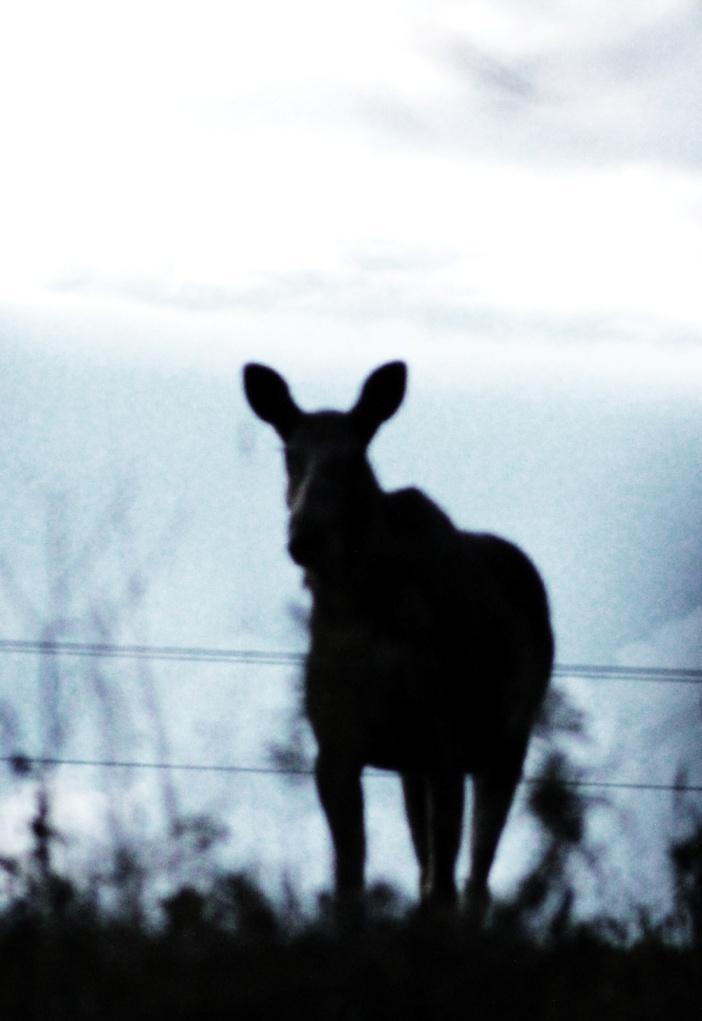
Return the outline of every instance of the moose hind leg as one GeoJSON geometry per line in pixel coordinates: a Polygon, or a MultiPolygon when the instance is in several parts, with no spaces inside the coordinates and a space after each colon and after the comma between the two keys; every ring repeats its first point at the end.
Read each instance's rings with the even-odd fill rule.
{"type": "Polygon", "coordinates": [[[420,872],[419,881],[420,900],[427,899],[431,891],[430,872],[429,795],[429,787],[426,777],[422,774],[411,773],[401,775],[405,808],[412,841],[420,872]]]}
{"type": "Polygon", "coordinates": [[[517,765],[473,777],[472,829],[471,836],[471,870],[466,889],[467,908],[479,917],[483,915],[489,903],[488,879],[498,846],[521,774],[522,755],[517,765]]]}
{"type": "Polygon", "coordinates": [[[335,854],[335,889],[337,897],[342,900],[362,894],[364,879],[365,845],[363,797],[360,768],[338,760],[334,757],[320,753],[317,759],[315,773],[318,794],[330,829],[335,854]]]}

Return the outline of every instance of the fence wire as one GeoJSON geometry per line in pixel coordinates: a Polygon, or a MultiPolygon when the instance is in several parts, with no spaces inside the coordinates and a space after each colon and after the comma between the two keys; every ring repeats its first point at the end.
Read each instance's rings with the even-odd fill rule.
{"type": "MultiPolygon", "coordinates": [[[[166,646],[10,639],[0,639],[0,653],[55,656],[62,655],[81,657],[186,662],[246,664],[250,665],[301,666],[305,655],[298,651],[220,648],[200,646],[166,646]]],[[[15,755],[0,757],[0,761],[21,772],[37,766],[114,768],[267,775],[312,775],[313,769],[306,767],[249,766],[236,764],[182,763],[39,757],[15,755]]],[[[575,664],[556,664],[553,673],[555,677],[611,681],[702,684],[702,670],[683,668],[633,667],[579,663],[575,664]]],[[[702,793],[702,784],[675,783],[671,784],[584,780],[566,781],[567,786],[624,790],[702,793]]],[[[391,772],[367,770],[366,775],[377,777],[393,776],[391,772]]],[[[532,784],[537,782],[536,778],[524,777],[522,783],[532,784]]]]}

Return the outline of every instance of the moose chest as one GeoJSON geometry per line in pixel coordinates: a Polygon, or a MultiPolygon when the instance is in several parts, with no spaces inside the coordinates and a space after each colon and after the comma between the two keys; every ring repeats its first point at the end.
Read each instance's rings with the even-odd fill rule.
{"type": "Polygon", "coordinates": [[[451,687],[442,662],[427,638],[431,624],[422,618],[421,605],[408,615],[407,607],[397,606],[405,625],[403,629],[393,628],[393,615],[382,621],[351,615],[314,619],[305,673],[305,709],[319,746],[334,749],[362,763],[393,769],[410,768],[416,759],[442,758],[451,753],[455,715],[451,687]]]}

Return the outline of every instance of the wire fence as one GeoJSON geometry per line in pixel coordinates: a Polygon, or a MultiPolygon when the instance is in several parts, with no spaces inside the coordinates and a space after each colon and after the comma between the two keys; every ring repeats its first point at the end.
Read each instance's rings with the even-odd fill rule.
{"type": "MultiPolygon", "coordinates": [[[[163,661],[243,664],[301,667],[305,654],[295,651],[221,648],[197,646],[165,646],[10,639],[0,639],[0,653],[163,661]]],[[[294,767],[227,764],[158,762],[12,755],[0,757],[0,761],[13,767],[19,772],[35,766],[116,768],[239,774],[305,776],[314,774],[312,768],[304,766],[294,767]]],[[[696,684],[702,684],[702,670],[685,668],[629,667],[612,664],[556,664],[553,672],[555,677],[611,681],[696,684]]],[[[649,791],[702,793],[702,783],[676,783],[670,784],[591,780],[571,780],[566,785],[584,788],[649,791]]],[[[367,775],[378,777],[393,776],[391,772],[369,769],[367,775]]],[[[539,782],[536,778],[524,777],[522,782],[529,784],[539,782]]]]}
{"type": "MultiPolygon", "coordinates": [[[[165,661],[301,666],[305,654],[295,651],[221,648],[196,646],[170,646],[51,641],[0,639],[0,653],[13,653],[39,655],[67,655],[81,657],[158,660],[165,661]]],[[[608,664],[557,663],[552,673],[557,677],[585,678],[595,680],[702,684],[702,669],[624,666],[608,664]]]]}
{"type": "MultiPolygon", "coordinates": [[[[32,766],[52,766],[183,771],[206,773],[221,773],[290,776],[314,776],[314,770],[310,767],[251,766],[228,764],[212,764],[182,763],[47,757],[33,757],[21,755],[0,756],[0,762],[8,764],[20,772],[32,766]]],[[[562,784],[569,787],[668,792],[689,792],[702,793],[702,784],[675,783],[671,784],[590,780],[565,780],[562,784]]],[[[392,778],[397,774],[390,770],[367,769],[364,774],[376,778],[392,778]]],[[[535,784],[540,782],[537,777],[522,777],[523,784],[535,784]]]]}

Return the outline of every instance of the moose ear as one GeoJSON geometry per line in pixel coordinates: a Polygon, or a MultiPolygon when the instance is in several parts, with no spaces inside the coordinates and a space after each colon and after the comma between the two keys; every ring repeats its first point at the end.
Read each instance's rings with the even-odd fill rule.
{"type": "Polygon", "coordinates": [[[243,380],[244,390],[249,404],[256,415],[273,426],[285,442],[303,415],[291,396],[287,383],[275,370],[263,365],[249,362],[243,369],[243,380]]]}
{"type": "Polygon", "coordinates": [[[380,425],[394,414],[400,406],[405,392],[407,376],[407,367],[403,361],[394,361],[380,367],[370,374],[363,386],[360,396],[350,412],[357,434],[368,444],[380,425]]]}

